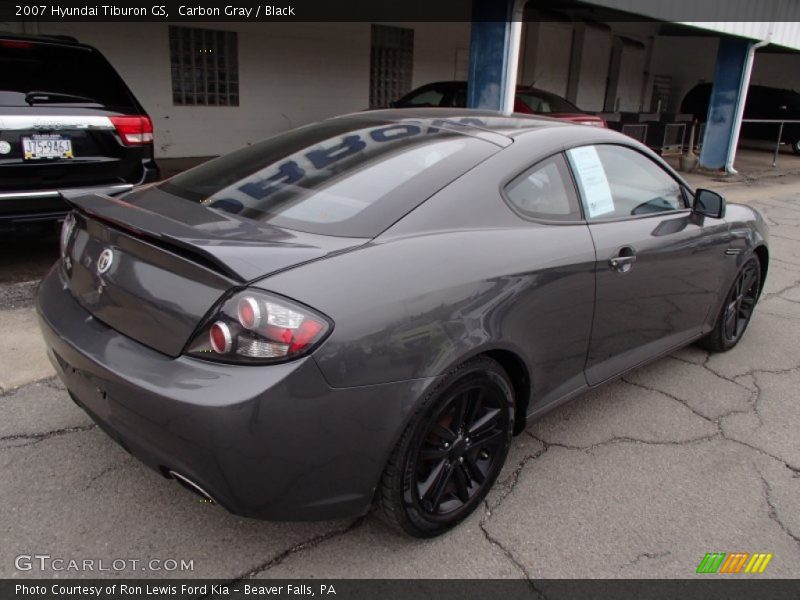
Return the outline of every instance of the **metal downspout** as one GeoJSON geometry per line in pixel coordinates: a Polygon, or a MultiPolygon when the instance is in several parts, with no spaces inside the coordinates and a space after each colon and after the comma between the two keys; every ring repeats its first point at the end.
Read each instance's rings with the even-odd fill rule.
{"type": "Polygon", "coordinates": [[[744,71],[741,78],[739,92],[739,100],[733,126],[733,129],[729,143],[725,167],[725,171],[730,174],[736,174],[737,172],[733,166],[746,102],[746,98],[753,65],[755,51],[769,44],[769,41],[760,41],[750,46],[745,62],[744,71]]]}
{"type": "Polygon", "coordinates": [[[516,93],[518,64],[519,60],[521,36],[522,24],[524,8],[529,0],[514,0],[514,5],[512,10],[508,42],[509,46],[507,54],[508,60],[505,82],[506,89],[504,91],[502,111],[506,113],[512,113],[514,108],[516,93]]]}

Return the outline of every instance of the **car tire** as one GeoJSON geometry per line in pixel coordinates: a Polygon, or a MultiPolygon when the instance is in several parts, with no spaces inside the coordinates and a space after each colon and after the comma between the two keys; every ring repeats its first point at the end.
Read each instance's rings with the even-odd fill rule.
{"type": "Polygon", "coordinates": [[[514,390],[508,375],[496,360],[483,356],[468,361],[447,374],[426,397],[405,429],[387,463],[375,497],[376,512],[379,518],[393,528],[415,537],[428,538],[442,534],[460,523],[480,505],[499,474],[507,456],[514,427],[514,390]]]}
{"type": "Polygon", "coordinates": [[[748,325],[760,293],[761,275],[761,267],[759,259],[752,255],[739,271],[726,296],[715,323],[714,329],[698,343],[711,352],[724,352],[736,346],[741,339],[748,325]]]}
{"type": "Polygon", "coordinates": [[[797,138],[799,139],[794,140],[791,145],[792,146],[792,150],[795,155],[800,155],[800,138],[797,138]]]}

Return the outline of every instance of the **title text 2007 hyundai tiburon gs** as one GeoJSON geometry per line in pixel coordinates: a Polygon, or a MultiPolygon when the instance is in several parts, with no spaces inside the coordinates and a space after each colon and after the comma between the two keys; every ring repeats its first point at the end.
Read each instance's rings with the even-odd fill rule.
{"type": "Polygon", "coordinates": [[[535,417],[583,391],[695,340],[718,352],[730,348],[742,339],[769,266],[765,226],[758,213],[707,190],[694,191],[655,154],[621,134],[548,119],[452,109],[370,111],[332,119],[288,132],[220,158],[161,183],[113,199],[96,194],[77,198],[62,231],[62,256],[41,285],[37,307],[52,360],[73,398],[117,441],[144,462],[239,514],[272,519],[324,519],[360,515],[374,506],[385,521],[415,536],[433,536],[449,529],[472,512],[491,487],[505,459],[512,435],[535,417]]]}

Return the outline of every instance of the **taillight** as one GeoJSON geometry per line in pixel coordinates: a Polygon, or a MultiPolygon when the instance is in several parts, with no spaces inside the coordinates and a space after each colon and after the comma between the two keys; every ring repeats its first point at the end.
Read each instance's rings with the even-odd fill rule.
{"type": "Polygon", "coordinates": [[[146,116],[112,116],[110,119],[124,144],[130,146],[150,144],[153,142],[153,128],[151,119],[146,116]]]}
{"type": "Polygon", "coordinates": [[[31,49],[35,46],[32,42],[16,40],[2,40],[0,43],[0,47],[11,49],[31,49]]]}
{"type": "Polygon", "coordinates": [[[186,354],[199,358],[224,362],[251,364],[263,364],[287,361],[307,354],[322,342],[331,329],[331,323],[327,318],[313,310],[292,301],[257,290],[247,289],[236,294],[225,302],[207,322],[187,348],[186,354]]]}
{"type": "Polygon", "coordinates": [[[213,323],[209,331],[209,341],[212,349],[218,354],[224,354],[230,351],[232,344],[232,338],[230,330],[226,323],[220,321],[213,323]]]}

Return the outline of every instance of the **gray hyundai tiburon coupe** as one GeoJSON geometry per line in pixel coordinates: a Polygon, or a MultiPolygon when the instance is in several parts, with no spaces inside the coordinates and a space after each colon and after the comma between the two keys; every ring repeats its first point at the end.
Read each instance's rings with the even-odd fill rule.
{"type": "Polygon", "coordinates": [[[413,536],[434,536],[454,526],[474,510],[497,478],[512,439],[528,422],[579,393],[696,340],[713,351],[725,351],[740,341],[762,288],[768,265],[765,225],[755,209],[733,205],[709,190],[693,190],[655,154],[631,139],[614,132],[542,118],[452,109],[372,111],[336,118],[296,129],[224,156],[161,183],[114,198],[91,194],[75,199],[61,236],[61,257],[41,284],[37,307],[52,361],[74,400],[117,442],[154,469],[241,515],[281,520],[338,518],[364,514],[373,506],[385,521],[413,536]]]}

